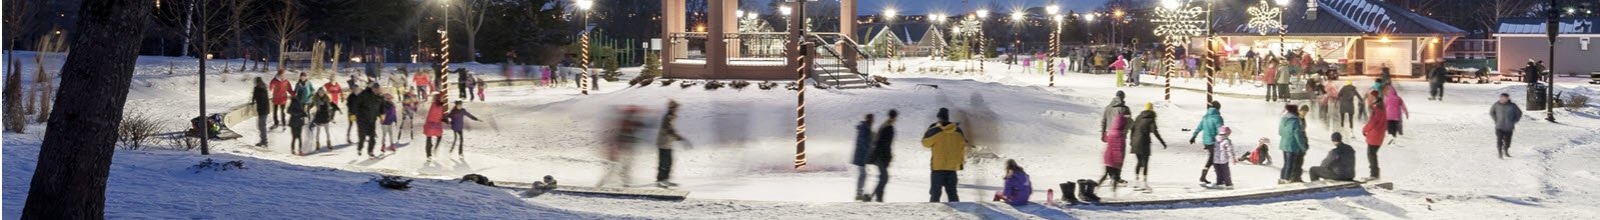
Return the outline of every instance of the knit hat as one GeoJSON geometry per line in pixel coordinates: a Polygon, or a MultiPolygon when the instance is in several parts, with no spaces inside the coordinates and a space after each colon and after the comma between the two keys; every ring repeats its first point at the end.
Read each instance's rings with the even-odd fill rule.
{"type": "Polygon", "coordinates": [[[1231,133],[1231,128],[1227,126],[1224,126],[1219,129],[1218,134],[1223,135],[1230,135],[1231,133]]]}
{"type": "Polygon", "coordinates": [[[1124,92],[1119,90],[1115,94],[1115,96],[1121,98],[1121,97],[1125,97],[1125,93],[1124,92]]]}
{"type": "Polygon", "coordinates": [[[1342,141],[1342,137],[1341,133],[1337,132],[1333,132],[1331,136],[1331,140],[1338,142],[1342,141]]]}
{"type": "Polygon", "coordinates": [[[1153,110],[1153,104],[1150,102],[1146,102],[1144,106],[1144,110],[1153,110]]]}
{"type": "Polygon", "coordinates": [[[1220,102],[1215,100],[1214,100],[1209,103],[1210,106],[1208,107],[1213,108],[1220,110],[1221,106],[1220,102]]]}
{"type": "Polygon", "coordinates": [[[1289,105],[1285,105],[1284,108],[1287,111],[1298,115],[1299,109],[1296,105],[1290,104],[1289,105]]]}
{"type": "Polygon", "coordinates": [[[936,116],[939,120],[941,122],[945,122],[949,121],[949,116],[948,109],[946,108],[940,108],[937,113],[936,116]]]}

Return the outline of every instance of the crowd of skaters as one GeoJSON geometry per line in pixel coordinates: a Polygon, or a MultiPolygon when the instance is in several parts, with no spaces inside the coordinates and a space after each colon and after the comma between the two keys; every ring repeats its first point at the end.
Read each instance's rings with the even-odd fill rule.
{"type": "Polygon", "coordinates": [[[351,73],[344,82],[336,74],[332,74],[320,85],[313,83],[308,73],[298,72],[296,78],[289,78],[284,70],[279,70],[269,81],[256,77],[251,102],[257,113],[257,124],[260,139],[254,146],[269,147],[268,133],[284,127],[290,134],[290,153],[301,156],[334,149],[333,123],[340,121],[346,121],[345,144],[355,145],[357,156],[379,157],[393,155],[400,139],[412,139],[416,137],[415,115],[423,110],[427,111],[422,124],[427,157],[431,159],[437,148],[443,148],[443,130],[447,124],[455,136],[450,149],[456,152],[458,157],[464,157],[465,135],[465,119],[479,120],[467,110],[462,100],[486,100],[483,91],[487,83],[480,78],[471,76],[462,69],[458,69],[461,79],[457,85],[461,88],[461,97],[452,105],[435,76],[423,71],[408,73],[404,71],[395,74],[371,76],[351,73]],[[342,116],[347,120],[338,120],[342,116]]]}

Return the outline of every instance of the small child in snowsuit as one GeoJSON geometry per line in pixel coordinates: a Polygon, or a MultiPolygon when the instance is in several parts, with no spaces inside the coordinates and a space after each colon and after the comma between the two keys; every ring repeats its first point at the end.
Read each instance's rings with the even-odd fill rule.
{"type": "Polygon", "coordinates": [[[1216,183],[1214,186],[1226,189],[1232,189],[1233,183],[1231,180],[1231,173],[1229,168],[1230,158],[1234,158],[1233,144],[1229,136],[1231,133],[1231,128],[1227,127],[1222,127],[1219,132],[1216,138],[1216,147],[1213,153],[1213,167],[1216,171],[1216,183]]]}
{"type": "Polygon", "coordinates": [[[1259,139],[1258,146],[1254,150],[1247,152],[1236,159],[1236,162],[1244,162],[1259,165],[1266,165],[1271,163],[1270,154],[1268,154],[1268,146],[1270,146],[1270,139],[1264,137],[1259,139]]]}

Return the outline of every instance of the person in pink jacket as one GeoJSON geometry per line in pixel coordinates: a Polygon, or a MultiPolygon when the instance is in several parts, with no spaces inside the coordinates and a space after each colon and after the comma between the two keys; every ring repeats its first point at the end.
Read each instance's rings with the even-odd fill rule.
{"type": "Polygon", "coordinates": [[[1124,81],[1125,83],[1124,75],[1127,70],[1127,62],[1122,56],[1118,56],[1116,60],[1111,64],[1110,63],[1110,67],[1115,73],[1115,87],[1124,87],[1124,81]]]}
{"type": "Polygon", "coordinates": [[[1401,129],[1402,125],[1402,115],[1408,118],[1409,116],[1409,111],[1401,97],[1398,95],[1394,86],[1388,86],[1385,90],[1385,95],[1383,99],[1388,128],[1387,129],[1390,135],[1397,137],[1404,134],[1401,129]]]}
{"type": "Polygon", "coordinates": [[[434,150],[440,147],[444,125],[443,121],[446,102],[446,97],[444,92],[438,92],[429,108],[423,130],[425,137],[425,149],[427,157],[431,159],[434,150]]]}
{"type": "Polygon", "coordinates": [[[1110,183],[1114,192],[1117,188],[1118,184],[1127,183],[1120,178],[1121,170],[1126,153],[1125,148],[1126,136],[1124,128],[1126,125],[1127,117],[1115,117],[1102,140],[1106,143],[1106,150],[1104,151],[1103,160],[1105,167],[1105,172],[1100,179],[1099,182],[1105,183],[1107,177],[1111,178],[1113,182],[1110,183]]]}

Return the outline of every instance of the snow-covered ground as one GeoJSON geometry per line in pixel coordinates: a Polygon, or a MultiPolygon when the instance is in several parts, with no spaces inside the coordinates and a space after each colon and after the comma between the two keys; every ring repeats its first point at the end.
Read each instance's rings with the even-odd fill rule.
{"type": "MultiPolygon", "coordinates": [[[[1600,115],[1594,104],[1575,112],[1557,111],[1561,124],[1543,122],[1543,112],[1530,112],[1519,128],[1511,159],[1495,159],[1487,109],[1497,93],[1510,93],[1520,104],[1522,87],[1514,84],[1450,85],[1446,101],[1426,101],[1425,83],[1403,80],[1399,86],[1415,114],[1406,122],[1407,134],[1381,152],[1385,180],[1395,182],[1397,190],[1348,190],[1247,202],[1146,207],[1076,207],[1063,209],[1036,205],[1016,207],[992,203],[927,204],[928,152],[918,145],[921,131],[939,107],[950,107],[978,146],[999,159],[969,160],[960,177],[962,201],[986,201],[1000,186],[1004,158],[1017,160],[1033,177],[1038,202],[1044,200],[1043,191],[1059,182],[1097,178],[1102,172],[1097,127],[1102,109],[1118,88],[1111,87],[1111,76],[1070,73],[1056,77],[1056,87],[1045,87],[1047,76],[988,62],[982,74],[893,73],[878,62],[872,73],[890,76],[893,87],[856,90],[808,90],[808,168],[793,170],[795,92],[785,90],[680,88],[656,86],[623,89],[626,83],[605,83],[599,91],[583,97],[570,84],[554,88],[492,87],[487,101],[470,103],[466,107],[484,122],[468,122],[466,157],[423,158],[421,138],[402,137],[399,153],[376,159],[356,155],[341,136],[345,121],[334,124],[336,150],[305,156],[287,155],[287,132],[281,128],[270,132],[273,144],[266,148],[255,148],[254,119],[230,127],[246,138],[216,143],[220,157],[249,159],[249,164],[279,164],[286,170],[322,170],[312,176],[343,176],[325,183],[354,188],[373,175],[348,172],[379,172],[445,180],[474,172],[502,181],[528,182],[549,174],[570,185],[595,185],[603,173],[618,166],[603,159],[601,147],[616,106],[639,105],[651,109],[646,120],[655,124],[668,99],[683,103],[677,125],[692,146],[680,145],[673,178],[691,199],[675,202],[555,195],[524,199],[532,207],[509,211],[547,210],[591,218],[590,212],[649,218],[901,218],[914,219],[985,218],[1173,218],[1201,216],[1218,219],[1278,217],[1305,218],[1443,218],[1498,217],[1547,219],[1562,216],[1600,216],[1597,167],[1587,164],[1600,154],[1600,115]],[[852,203],[855,169],[847,163],[856,124],[865,113],[878,114],[880,124],[888,108],[901,111],[886,204],[852,203]]],[[[1156,148],[1149,172],[1154,193],[1101,190],[1102,197],[1134,198],[1198,192],[1198,170],[1205,157],[1200,146],[1186,142],[1202,111],[1203,93],[1174,89],[1172,101],[1162,101],[1162,87],[1122,87],[1135,111],[1152,101],[1169,148],[1156,148]]],[[[128,110],[155,112],[175,122],[187,120],[197,108],[194,73],[165,76],[166,65],[192,59],[143,57],[130,96],[128,110]]],[[[1282,104],[1220,95],[1236,144],[1250,145],[1263,136],[1277,141],[1276,130],[1282,104]]],[[[110,200],[127,199],[115,189],[120,178],[198,179],[180,171],[156,172],[122,167],[164,166],[179,170],[203,158],[182,153],[123,151],[114,165],[110,200]],[[173,160],[122,159],[147,155],[182,158],[173,160]]],[[[246,103],[250,84],[241,79],[263,73],[234,73],[227,82],[208,77],[211,113],[246,103]]],[[[1241,189],[1275,186],[1278,166],[1234,165],[1235,181],[1241,189]]],[[[628,186],[653,182],[656,158],[652,146],[635,147],[628,186]]],[[[1328,134],[1336,130],[1313,122],[1307,167],[1317,164],[1332,145],[1328,134]]],[[[25,192],[27,171],[33,161],[6,161],[6,192],[25,192]]],[[[7,135],[4,156],[30,158],[37,143],[7,135]]],[[[965,63],[906,58],[893,63],[913,71],[928,66],[964,67],[965,63]]],[[[1566,82],[1561,89],[1600,97],[1600,88],[1566,82]]],[[[6,194],[6,217],[19,212],[22,195],[6,194]]],[[[491,79],[499,75],[495,65],[463,65],[491,79]]],[[[153,189],[129,192],[139,196],[184,193],[153,189]]],[[[486,196],[479,202],[512,199],[510,192],[486,196]]],[[[1346,132],[1346,142],[1363,149],[1359,135],[1346,132]]],[[[1358,157],[1358,176],[1366,176],[1366,157],[1358,157]]],[[[1243,85],[1223,92],[1245,93],[1259,89],[1243,85]]],[[[171,217],[191,210],[157,209],[171,217]]],[[[328,191],[348,194],[383,193],[375,188],[371,191],[328,191]]],[[[1175,86],[1194,85],[1194,79],[1174,79],[1175,86]]],[[[460,198],[461,193],[447,192],[436,196],[460,198]]],[[[201,209],[201,214],[234,213],[201,209]]],[[[343,209],[361,209],[365,206],[334,206],[343,209]]],[[[1355,80],[1362,89],[1371,80],[1355,80]]]]}

